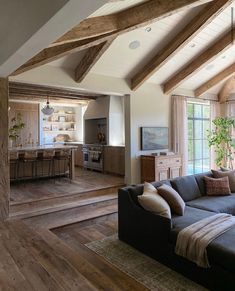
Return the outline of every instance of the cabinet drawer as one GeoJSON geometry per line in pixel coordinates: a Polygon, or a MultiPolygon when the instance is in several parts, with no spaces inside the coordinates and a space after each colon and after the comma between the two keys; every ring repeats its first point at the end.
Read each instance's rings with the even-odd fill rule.
{"type": "Polygon", "coordinates": [[[167,167],[169,164],[169,160],[167,159],[157,159],[156,162],[156,167],[167,167]]]}
{"type": "Polygon", "coordinates": [[[175,157],[170,160],[169,161],[169,165],[172,166],[177,166],[175,167],[180,166],[181,166],[181,162],[182,162],[180,157],[175,157]]]}

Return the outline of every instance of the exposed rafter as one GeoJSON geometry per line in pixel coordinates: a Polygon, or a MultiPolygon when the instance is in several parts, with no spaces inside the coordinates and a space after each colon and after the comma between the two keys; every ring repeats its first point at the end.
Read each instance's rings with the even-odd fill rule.
{"type": "Polygon", "coordinates": [[[109,40],[109,36],[104,37],[98,37],[90,39],[78,41],[77,42],[67,43],[63,45],[59,45],[54,47],[47,48],[42,51],[39,53],[34,57],[23,65],[13,73],[11,74],[12,76],[20,74],[24,72],[53,61],[58,59],[69,54],[81,51],[82,50],[95,46],[101,43],[105,40],[109,40]]]}
{"type": "Polygon", "coordinates": [[[84,79],[91,69],[97,62],[100,58],[110,46],[114,39],[112,38],[109,39],[109,40],[93,47],[89,48],[82,60],[80,62],[75,71],[75,81],[79,83],[80,82],[84,79]]]}
{"type": "Polygon", "coordinates": [[[212,1],[210,0],[151,0],[120,12],[109,15],[102,16],[98,17],[89,18],[83,21],[77,26],[64,35],[54,43],[54,45],[63,44],[69,42],[80,40],[85,38],[94,37],[112,32],[115,34],[119,34],[141,27],[145,26],[160,19],[164,18],[183,9],[197,6],[212,1]]]}
{"type": "Polygon", "coordinates": [[[230,78],[229,78],[224,85],[219,94],[219,102],[222,103],[226,102],[228,98],[231,93],[235,92],[235,78],[234,76],[230,78]]]}
{"type": "Polygon", "coordinates": [[[10,82],[9,85],[9,95],[12,99],[12,97],[16,98],[16,97],[20,98],[20,99],[25,97],[29,98],[30,97],[34,99],[41,98],[45,98],[48,96],[52,98],[59,98],[75,100],[93,100],[99,97],[103,96],[103,95],[95,93],[90,92],[86,92],[73,89],[68,89],[60,87],[56,87],[41,85],[30,84],[18,82],[10,82]]]}
{"type": "Polygon", "coordinates": [[[213,0],[151,0],[141,4],[120,12],[113,15],[96,17],[94,18],[88,18],[73,30],[69,32],[51,47],[45,49],[30,60],[14,72],[12,75],[16,75],[29,70],[50,62],[72,53],[97,45],[107,40],[111,37],[114,38],[123,33],[146,25],[153,22],[171,15],[172,14],[187,8],[197,6],[213,0]],[[109,28],[113,26],[116,28],[109,28]]]}
{"type": "Polygon", "coordinates": [[[132,89],[135,90],[140,86],[155,73],[168,61],[181,49],[189,43],[195,36],[197,34],[203,29],[220,13],[227,7],[231,4],[232,0],[217,0],[212,3],[210,3],[203,8],[203,10],[198,13],[173,39],[148,62],[140,71],[136,73],[132,80],[132,89]]]}
{"type": "Polygon", "coordinates": [[[203,52],[199,55],[194,58],[189,64],[187,64],[169,80],[164,84],[164,93],[167,94],[171,93],[172,91],[182,84],[182,83],[195,74],[213,60],[230,47],[232,46],[232,39],[231,35],[232,35],[231,31],[227,33],[219,39],[203,52]]]}
{"type": "Polygon", "coordinates": [[[210,89],[222,81],[231,76],[235,74],[235,63],[225,69],[221,72],[212,78],[208,81],[203,84],[195,90],[195,96],[198,97],[205,93],[210,89]]]}

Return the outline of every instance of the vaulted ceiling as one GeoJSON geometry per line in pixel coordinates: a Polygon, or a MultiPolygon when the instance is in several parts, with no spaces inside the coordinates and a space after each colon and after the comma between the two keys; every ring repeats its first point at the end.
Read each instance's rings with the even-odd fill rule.
{"type": "Polygon", "coordinates": [[[132,90],[136,90],[146,82],[154,83],[162,86],[163,91],[168,94],[172,93],[177,88],[193,90],[197,98],[208,92],[221,95],[226,82],[230,82],[229,90],[235,90],[235,86],[231,86],[231,78],[234,74],[235,64],[235,47],[233,43],[234,32],[231,23],[231,9],[234,5],[234,0],[199,0],[149,0],[114,0],[106,4],[44,50],[19,68],[13,75],[16,75],[39,66],[46,65],[73,69],[76,82],[80,82],[90,73],[116,77],[131,80],[130,84],[132,90]]]}

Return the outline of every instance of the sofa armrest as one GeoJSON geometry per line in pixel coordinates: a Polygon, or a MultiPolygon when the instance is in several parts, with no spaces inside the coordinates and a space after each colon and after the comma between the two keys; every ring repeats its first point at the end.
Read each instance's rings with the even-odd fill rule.
{"type": "Polygon", "coordinates": [[[124,241],[141,250],[143,250],[144,245],[150,251],[155,249],[159,247],[166,247],[169,241],[169,237],[171,228],[171,220],[165,217],[153,214],[150,212],[145,210],[135,203],[128,192],[128,188],[119,189],[118,196],[118,231],[119,239],[124,241]]]}

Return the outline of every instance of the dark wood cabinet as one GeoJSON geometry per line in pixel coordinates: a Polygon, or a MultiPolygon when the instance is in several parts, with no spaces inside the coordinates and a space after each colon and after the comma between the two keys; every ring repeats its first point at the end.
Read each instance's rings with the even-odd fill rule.
{"type": "Polygon", "coordinates": [[[142,183],[146,181],[147,182],[159,181],[178,177],[182,175],[182,159],[180,155],[161,156],[147,155],[142,155],[141,158],[141,181],[142,183]]]}
{"type": "Polygon", "coordinates": [[[125,147],[119,146],[105,146],[104,149],[104,172],[114,174],[125,176],[125,147]]]}

